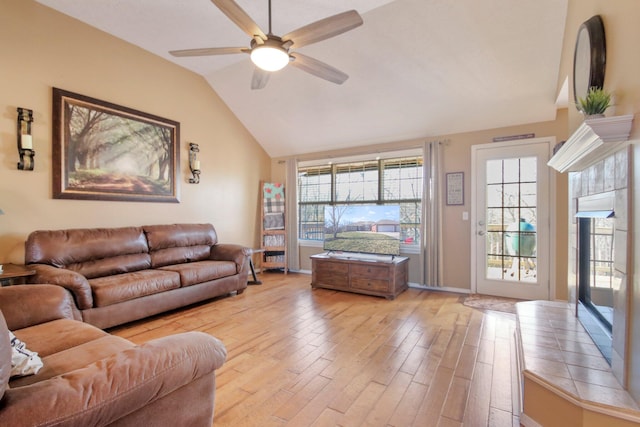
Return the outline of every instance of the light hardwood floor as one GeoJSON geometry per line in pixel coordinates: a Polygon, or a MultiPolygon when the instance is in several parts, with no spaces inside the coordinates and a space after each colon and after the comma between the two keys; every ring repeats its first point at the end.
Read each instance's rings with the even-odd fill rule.
{"type": "Polygon", "coordinates": [[[310,288],[310,275],[269,272],[260,275],[264,285],[251,286],[241,295],[222,298],[113,329],[109,331],[138,343],[182,331],[197,330],[212,334],[224,342],[228,350],[228,360],[217,373],[214,426],[394,426],[398,427],[419,426],[516,426],[520,424],[512,408],[514,353],[513,345],[514,315],[500,312],[478,310],[463,305],[464,295],[409,289],[393,301],[375,297],[310,288]]]}

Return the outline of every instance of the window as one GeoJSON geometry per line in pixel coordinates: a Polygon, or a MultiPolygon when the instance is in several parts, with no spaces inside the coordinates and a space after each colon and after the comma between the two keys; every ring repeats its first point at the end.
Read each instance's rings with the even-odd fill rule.
{"type": "Polygon", "coordinates": [[[376,203],[380,204],[399,205],[401,217],[401,240],[403,244],[418,247],[420,242],[423,186],[423,163],[421,155],[388,159],[341,162],[329,165],[299,166],[298,171],[298,203],[299,207],[298,226],[300,240],[323,241],[324,207],[328,205],[376,203]]]}
{"type": "Polygon", "coordinates": [[[538,212],[537,207],[537,157],[522,157],[519,158],[488,160],[486,170],[486,218],[487,248],[486,279],[509,280],[523,282],[535,282],[537,278],[537,238],[536,229],[538,212]]]}

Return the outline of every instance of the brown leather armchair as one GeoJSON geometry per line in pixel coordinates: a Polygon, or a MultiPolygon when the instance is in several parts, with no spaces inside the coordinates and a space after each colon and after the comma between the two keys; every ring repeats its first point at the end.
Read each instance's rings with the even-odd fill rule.
{"type": "Polygon", "coordinates": [[[23,426],[163,426],[183,425],[210,427],[213,421],[215,386],[215,372],[225,361],[226,349],[218,339],[200,332],[182,333],[150,341],[139,346],[77,320],[78,314],[69,294],[63,287],[48,285],[19,285],[0,288],[0,425],[23,426]],[[36,375],[10,378],[11,358],[9,330],[41,357],[44,366],[36,375]]]}

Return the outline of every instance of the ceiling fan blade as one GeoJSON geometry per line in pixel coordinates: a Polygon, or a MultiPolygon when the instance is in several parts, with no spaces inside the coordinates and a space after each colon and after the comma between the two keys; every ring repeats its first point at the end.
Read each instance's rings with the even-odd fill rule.
{"type": "Polygon", "coordinates": [[[237,3],[232,0],[211,0],[222,12],[242,30],[251,37],[258,36],[263,39],[267,38],[265,34],[253,20],[237,3]]]}
{"type": "Polygon", "coordinates": [[[255,66],[254,71],[252,78],[251,87],[252,90],[263,89],[269,81],[270,73],[259,68],[255,66]]]}
{"type": "Polygon", "coordinates": [[[325,63],[305,55],[296,52],[290,54],[295,59],[290,64],[295,67],[328,81],[338,84],[342,84],[348,79],[348,75],[337,69],[325,63]]]}
{"type": "Polygon", "coordinates": [[[362,18],[356,10],[350,10],[315,22],[300,28],[289,33],[282,37],[283,41],[293,41],[295,49],[297,48],[324,40],[336,36],[364,24],[362,18]]]}
{"type": "Polygon", "coordinates": [[[213,55],[233,54],[240,53],[249,53],[251,49],[239,47],[223,47],[221,48],[201,48],[169,51],[170,54],[176,57],[206,56],[213,55]]]}

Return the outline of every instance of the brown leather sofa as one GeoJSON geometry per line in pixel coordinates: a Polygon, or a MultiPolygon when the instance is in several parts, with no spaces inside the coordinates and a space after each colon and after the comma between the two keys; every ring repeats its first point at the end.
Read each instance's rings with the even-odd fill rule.
{"type": "Polygon", "coordinates": [[[187,332],[153,340],[138,346],[122,338],[111,335],[95,327],[77,320],[79,316],[69,293],[59,286],[45,285],[18,285],[0,288],[0,426],[212,426],[215,391],[215,372],[225,361],[226,349],[218,339],[201,332],[187,332]],[[37,352],[43,361],[43,366],[36,375],[11,378],[11,349],[9,329],[31,350],[37,352]]]}
{"type": "Polygon", "coordinates": [[[103,329],[215,297],[233,293],[241,294],[247,286],[250,250],[239,245],[218,243],[216,231],[211,224],[175,224],[134,227],[55,230],[35,231],[29,235],[25,245],[25,262],[37,272],[28,283],[60,285],[70,291],[83,321],[103,329]]]}

